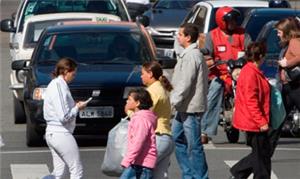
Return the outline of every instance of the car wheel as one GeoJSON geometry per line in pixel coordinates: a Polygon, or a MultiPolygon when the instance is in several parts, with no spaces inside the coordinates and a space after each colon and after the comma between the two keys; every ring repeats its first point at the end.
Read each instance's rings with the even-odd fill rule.
{"type": "Polygon", "coordinates": [[[17,124],[24,124],[26,121],[26,116],[25,114],[23,102],[19,100],[13,95],[14,109],[14,123],[17,124]]]}
{"type": "Polygon", "coordinates": [[[239,130],[233,127],[232,127],[226,130],[226,132],[227,138],[230,144],[231,143],[237,143],[239,138],[239,130]]]}
{"type": "Polygon", "coordinates": [[[35,127],[35,125],[30,122],[32,121],[28,118],[26,121],[26,134],[27,146],[31,147],[35,147],[42,146],[46,143],[45,142],[43,139],[43,136],[42,136],[36,132],[35,127]]]}

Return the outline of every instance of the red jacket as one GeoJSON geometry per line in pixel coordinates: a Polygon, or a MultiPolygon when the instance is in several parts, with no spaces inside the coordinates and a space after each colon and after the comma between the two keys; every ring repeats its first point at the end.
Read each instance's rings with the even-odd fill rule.
{"type": "Polygon", "coordinates": [[[246,131],[258,132],[260,131],[260,127],[264,125],[269,123],[270,107],[270,88],[269,83],[265,76],[259,70],[254,63],[248,62],[242,69],[240,74],[238,78],[237,85],[235,101],[235,109],[233,117],[233,124],[235,128],[246,131]]]}

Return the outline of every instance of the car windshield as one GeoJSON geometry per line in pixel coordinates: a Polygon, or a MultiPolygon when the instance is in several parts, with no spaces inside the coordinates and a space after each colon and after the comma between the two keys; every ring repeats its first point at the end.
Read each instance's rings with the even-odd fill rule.
{"type": "Polygon", "coordinates": [[[195,4],[200,1],[198,0],[162,0],[158,1],[154,7],[156,9],[187,9],[192,8],[194,4],[195,4]]]}
{"type": "Polygon", "coordinates": [[[73,18],[75,19],[67,19],[69,20],[63,19],[58,19],[49,21],[34,22],[28,23],[27,28],[25,33],[25,37],[23,47],[26,48],[34,48],[44,28],[58,24],[58,22],[65,21],[72,21],[89,20],[93,20],[89,18],[81,18],[77,19],[73,18]]]}
{"type": "Polygon", "coordinates": [[[129,20],[127,16],[124,8],[122,5],[122,0],[29,0],[25,6],[24,13],[22,14],[24,14],[21,20],[21,24],[25,24],[24,23],[28,17],[35,15],[51,13],[76,12],[85,12],[100,13],[111,14],[119,16],[122,20],[127,21],[129,20]]]}
{"type": "Polygon", "coordinates": [[[142,35],[138,33],[128,32],[83,32],[79,33],[68,33],[64,34],[60,33],[59,34],[49,35],[41,41],[42,46],[38,53],[38,59],[37,63],[46,65],[50,63],[54,63],[55,64],[57,60],[63,57],[70,57],[76,60],[80,64],[126,64],[132,65],[133,64],[141,64],[145,62],[151,60],[151,56],[149,52],[149,48],[146,43],[142,35]]]}

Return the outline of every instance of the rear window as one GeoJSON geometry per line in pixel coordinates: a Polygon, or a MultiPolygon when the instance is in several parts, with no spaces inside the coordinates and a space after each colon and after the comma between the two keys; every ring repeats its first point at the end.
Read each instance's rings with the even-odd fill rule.
{"type": "Polygon", "coordinates": [[[69,0],[29,0],[25,6],[24,13],[21,19],[21,27],[20,31],[22,31],[25,20],[29,17],[35,15],[51,13],[77,12],[83,12],[100,13],[111,14],[119,16],[123,21],[127,21],[129,20],[123,5],[122,4],[121,0],[73,0],[75,1],[69,0]]]}
{"type": "Polygon", "coordinates": [[[63,57],[70,57],[76,60],[77,62],[87,64],[141,64],[146,61],[150,61],[151,56],[149,52],[149,47],[141,34],[137,33],[121,32],[82,32],[80,33],[71,33],[51,35],[47,36],[43,41],[41,50],[39,52],[38,63],[41,64],[56,63],[57,60],[63,57]]]}

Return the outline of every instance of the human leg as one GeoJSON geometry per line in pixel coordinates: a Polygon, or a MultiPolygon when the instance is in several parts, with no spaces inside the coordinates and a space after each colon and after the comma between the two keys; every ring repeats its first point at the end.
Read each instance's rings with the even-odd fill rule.
{"type": "Polygon", "coordinates": [[[82,166],[80,159],[79,151],[78,146],[72,134],[68,133],[53,133],[52,138],[52,146],[54,149],[56,153],[65,163],[68,166],[70,174],[70,179],[80,179],[83,177],[82,166]]]}
{"type": "Polygon", "coordinates": [[[121,176],[120,175],[120,179],[136,179],[136,172],[134,168],[132,168],[132,166],[127,167],[129,168],[125,168],[121,176]]]}
{"type": "Polygon", "coordinates": [[[156,179],[165,179],[169,178],[168,175],[168,170],[170,163],[170,157],[174,149],[174,143],[171,136],[167,135],[156,135],[157,156],[157,159],[156,166],[153,171],[153,178],[156,179]]]}
{"type": "Polygon", "coordinates": [[[202,144],[200,140],[201,128],[201,115],[199,114],[195,114],[185,113],[183,117],[184,119],[183,125],[184,133],[185,137],[187,141],[187,151],[188,157],[193,175],[193,178],[200,179],[207,179],[208,177],[208,169],[205,155],[204,150],[202,144]]]}
{"type": "Polygon", "coordinates": [[[208,101],[208,105],[207,110],[204,114],[201,121],[201,129],[202,133],[207,135],[211,137],[212,136],[217,134],[217,129],[220,117],[221,108],[223,97],[223,93],[224,89],[222,80],[218,78],[214,78],[211,82],[209,88],[208,96],[207,97],[208,101]]]}

